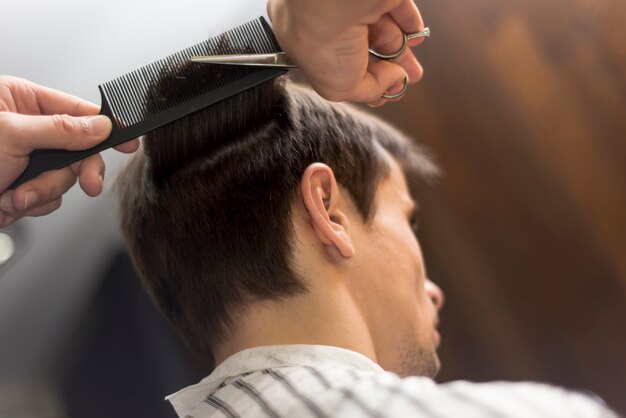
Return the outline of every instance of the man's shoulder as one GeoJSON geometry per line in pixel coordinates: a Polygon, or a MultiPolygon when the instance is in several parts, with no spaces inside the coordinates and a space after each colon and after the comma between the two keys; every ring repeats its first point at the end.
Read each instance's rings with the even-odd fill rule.
{"type": "MultiPolygon", "coordinates": [[[[320,390],[316,394],[321,402],[351,403],[363,412],[370,411],[377,416],[399,416],[393,414],[408,411],[415,413],[419,412],[426,416],[459,416],[460,411],[465,416],[517,416],[521,417],[542,416],[559,417],[582,416],[605,416],[608,411],[602,401],[591,393],[578,392],[547,384],[534,382],[515,382],[499,381],[479,383],[464,381],[454,381],[446,383],[437,383],[426,377],[402,377],[390,372],[355,371],[350,369],[328,368],[310,368],[306,371],[298,368],[283,371],[287,376],[293,373],[294,379],[307,373],[318,374],[318,379],[324,376],[327,390],[320,390]]],[[[305,393],[310,392],[311,388],[301,385],[301,390],[305,393]]]]}
{"type": "MultiPolygon", "coordinates": [[[[426,377],[412,377],[402,378],[393,373],[362,370],[338,367],[287,366],[266,369],[228,379],[221,384],[219,389],[207,397],[206,405],[216,412],[232,416],[365,417],[376,416],[387,417],[408,416],[469,417],[473,416],[554,417],[569,417],[574,415],[583,417],[612,416],[602,405],[585,396],[556,387],[534,383],[518,383],[504,382],[474,383],[463,381],[439,384],[426,377]]],[[[192,416],[212,416],[208,414],[192,416]]]]}

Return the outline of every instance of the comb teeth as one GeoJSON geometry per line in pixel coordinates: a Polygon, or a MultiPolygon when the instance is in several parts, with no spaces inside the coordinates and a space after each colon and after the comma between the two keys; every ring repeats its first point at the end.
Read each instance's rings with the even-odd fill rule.
{"type": "Polygon", "coordinates": [[[231,54],[242,53],[270,53],[279,52],[280,48],[268,24],[263,17],[228,31],[223,34],[182,50],[167,57],[103,84],[101,88],[103,99],[107,101],[110,107],[113,119],[120,129],[143,122],[160,113],[201,96],[205,93],[214,89],[227,86],[239,79],[253,73],[256,69],[240,67],[236,67],[223,76],[216,79],[196,91],[180,96],[173,100],[156,97],[148,97],[147,93],[158,79],[165,77],[176,77],[177,72],[187,64],[190,57],[201,55],[231,54]]]}

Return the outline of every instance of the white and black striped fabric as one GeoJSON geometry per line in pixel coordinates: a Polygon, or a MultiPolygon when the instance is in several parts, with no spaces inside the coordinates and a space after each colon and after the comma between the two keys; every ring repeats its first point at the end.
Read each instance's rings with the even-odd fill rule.
{"type": "Polygon", "coordinates": [[[581,394],[542,384],[498,382],[479,384],[461,381],[438,385],[429,378],[419,377],[401,378],[393,373],[386,372],[379,366],[361,354],[336,347],[304,345],[258,347],[237,353],[218,366],[212,374],[200,382],[167,397],[181,418],[225,417],[230,418],[269,417],[303,418],[350,417],[378,418],[397,417],[432,417],[436,418],[461,417],[617,417],[601,403],[581,394]]]}

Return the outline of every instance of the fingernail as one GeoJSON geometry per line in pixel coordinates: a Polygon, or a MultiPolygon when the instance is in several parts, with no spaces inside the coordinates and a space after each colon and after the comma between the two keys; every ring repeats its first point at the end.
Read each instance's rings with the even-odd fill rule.
{"type": "Polygon", "coordinates": [[[24,204],[24,211],[25,211],[33,207],[37,202],[37,197],[36,193],[32,191],[29,191],[25,193],[24,204]]]}
{"type": "Polygon", "coordinates": [[[6,212],[14,212],[14,209],[12,201],[12,196],[13,192],[11,191],[4,194],[0,197],[0,209],[1,209],[6,212]]]}
{"type": "Polygon", "coordinates": [[[96,115],[90,116],[85,117],[85,120],[88,124],[88,130],[94,135],[108,135],[112,127],[111,122],[109,118],[103,115],[96,115]]]}

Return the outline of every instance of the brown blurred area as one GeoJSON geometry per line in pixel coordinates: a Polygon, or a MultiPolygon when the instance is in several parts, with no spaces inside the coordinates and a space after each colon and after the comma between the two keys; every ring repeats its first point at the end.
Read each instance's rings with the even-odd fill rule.
{"type": "Polygon", "coordinates": [[[594,391],[621,413],[626,413],[626,4],[623,0],[497,0],[440,0],[417,3],[433,36],[415,50],[427,73],[420,84],[412,86],[404,100],[375,111],[427,145],[433,152],[444,173],[439,183],[421,198],[421,238],[430,277],[442,287],[448,299],[441,316],[443,370],[437,380],[535,380],[594,391]]]}

